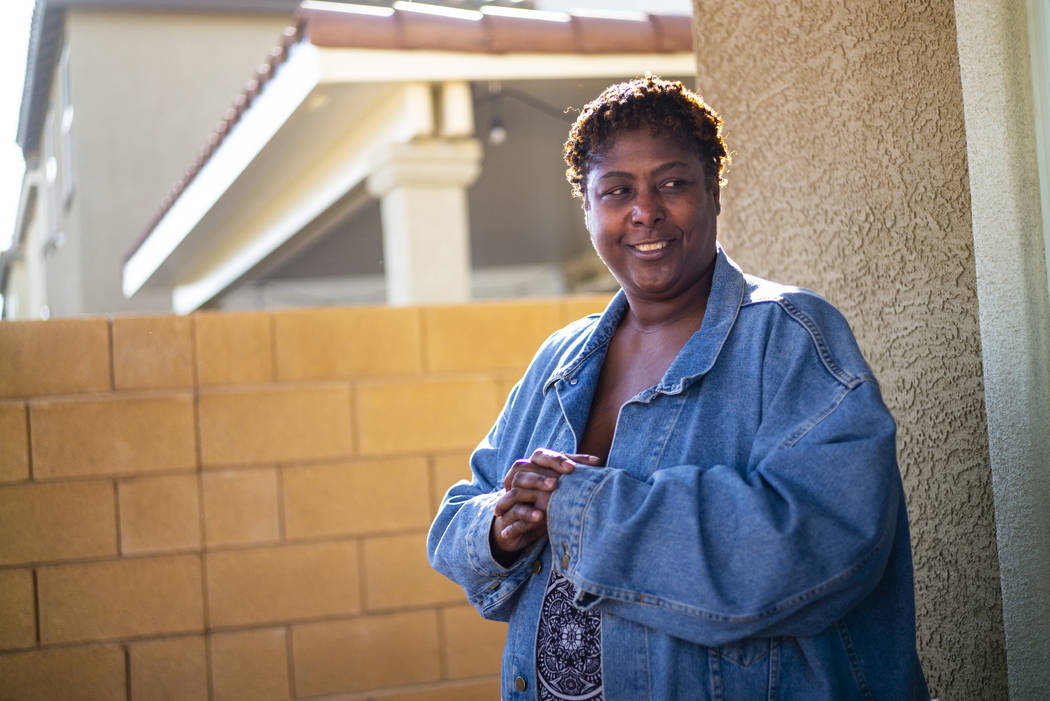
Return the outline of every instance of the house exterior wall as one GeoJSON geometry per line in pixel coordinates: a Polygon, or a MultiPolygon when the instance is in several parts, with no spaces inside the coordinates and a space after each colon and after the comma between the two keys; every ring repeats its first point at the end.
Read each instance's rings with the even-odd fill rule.
{"type": "MultiPolygon", "coordinates": [[[[37,206],[42,226],[40,244],[43,261],[45,299],[42,306],[47,306],[49,316],[59,316],[83,311],[83,268],[81,264],[83,245],[80,222],[77,213],[80,208],[77,197],[67,201],[62,196],[64,181],[69,171],[61,165],[68,154],[63,151],[62,124],[62,108],[60,104],[60,67],[56,64],[41,139],[41,152],[39,156],[40,184],[37,206]]],[[[30,318],[40,318],[42,312],[39,308],[30,318]]]]}
{"type": "MultiPolygon", "coordinates": [[[[66,250],[49,262],[49,280],[53,278],[54,315],[170,310],[170,295],[146,294],[125,301],[121,289],[123,257],[138,238],[165,197],[193,161],[237,93],[276,43],[290,18],[282,15],[142,12],[67,9],[66,33],[70,54],[70,81],[74,111],[72,133],[75,192],[66,228],[66,250]],[[62,281],[79,270],[77,285],[62,281]],[[75,288],[61,298],[59,287],[75,288]],[[50,276],[51,266],[61,272],[50,276]]],[[[54,111],[57,93],[50,100],[54,111]]]]}
{"type": "Polygon", "coordinates": [[[555,328],[605,306],[606,297],[456,306],[348,308],[144,317],[88,318],[0,323],[0,571],[0,686],[4,698],[109,701],[174,698],[184,701],[280,700],[338,694],[339,698],[444,701],[495,698],[505,625],[482,620],[458,588],[428,568],[425,534],[445,488],[468,473],[467,456],[491,424],[536,346],[555,328]]]}
{"type": "MultiPolygon", "coordinates": [[[[1028,38],[1039,36],[1026,30],[1025,3],[1014,0],[989,1],[956,0],[956,19],[966,124],[969,173],[986,408],[1002,583],[1005,634],[1011,699],[1044,698],[1050,689],[1050,302],[1047,295],[1043,221],[1041,202],[1032,75],[1028,38]]],[[[1043,203],[1049,184],[1043,181],[1043,203]]],[[[1050,83],[1037,86],[1046,94],[1050,83]]]]}
{"type": "Polygon", "coordinates": [[[915,561],[918,644],[933,694],[943,698],[1004,699],[1008,692],[987,429],[965,131],[953,2],[946,0],[918,3],[896,0],[864,5],[823,0],[801,4],[757,4],[742,0],[694,2],[699,87],[726,121],[726,134],[735,159],[722,200],[719,237],[747,270],[775,279],[812,288],[834,301],[850,320],[899,425],[898,450],[908,501],[915,561]]]}

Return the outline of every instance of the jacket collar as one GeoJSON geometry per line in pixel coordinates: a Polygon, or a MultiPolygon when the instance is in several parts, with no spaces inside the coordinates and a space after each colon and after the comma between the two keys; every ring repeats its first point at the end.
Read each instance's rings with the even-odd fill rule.
{"type": "MultiPolygon", "coordinates": [[[[735,322],[743,302],[746,287],[744,276],[740,268],[726,253],[719,242],[717,248],[712,287],[701,328],[692,336],[672,363],[658,385],[643,392],[638,398],[646,400],[656,393],[674,394],[680,392],[691,382],[707,373],[713,366],[735,322]]],[[[573,375],[588,358],[608,344],[628,307],[626,296],[621,288],[609,303],[578,352],[554,371],[544,384],[544,392],[556,381],[573,375]]]]}

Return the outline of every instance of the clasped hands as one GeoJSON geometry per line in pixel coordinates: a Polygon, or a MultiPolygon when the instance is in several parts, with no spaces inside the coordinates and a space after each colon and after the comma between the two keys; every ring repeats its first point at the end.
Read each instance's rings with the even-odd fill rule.
{"type": "Polygon", "coordinates": [[[567,454],[542,448],[534,451],[530,458],[516,461],[506,475],[504,482],[505,492],[496,503],[490,533],[490,546],[497,561],[504,565],[512,563],[516,558],[518,552],[545,535],[547,508],[551,495],[557,487],[561,476],[572,472],[578,463],[595,466],[601,461],[597,456],[582,454],[567,454]]]}

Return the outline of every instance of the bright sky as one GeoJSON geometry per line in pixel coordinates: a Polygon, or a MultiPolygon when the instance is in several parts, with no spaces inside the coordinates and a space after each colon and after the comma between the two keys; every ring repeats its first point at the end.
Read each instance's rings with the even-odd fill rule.
{"type": "Polygon", "coordinates": [[[6,0],[4,9],[5,19],[0,24],[0,66],[4,67],[0,74],[0,251],[8,248],[11,242],[20,188],[24,167],[21,152],[15,142],[24,73],[28,36],[34,0],[6,0]]]}

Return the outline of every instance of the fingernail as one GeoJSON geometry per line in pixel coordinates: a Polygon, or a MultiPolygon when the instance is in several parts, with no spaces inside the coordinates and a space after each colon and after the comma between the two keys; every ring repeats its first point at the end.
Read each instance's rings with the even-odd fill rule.
{"type": "Polygon", "coordinates": [[[532,515],[533,520],[539,520],[542,516],[542,511],[538,510],[533,510],[532,515]]]}
{"type": "Polygon", "coordinates": [[[564,465],[568,467],[576,467],[576,463],[572,460],[567,458],[563,460],[563,465],[564,465]]]}
{"type": "Polygon", "coordinates": [[[590,455],[592,456],[588,456],[588,460],[591,462],[599,462],[600,458],[597,456],[590,455]]]}
{"type": "Polygon", "coordinates": [[[544,485],[549,487],[554,485],[556,482],[554,478],[549,478],[549,477],[544,479],[544,485]]]}

